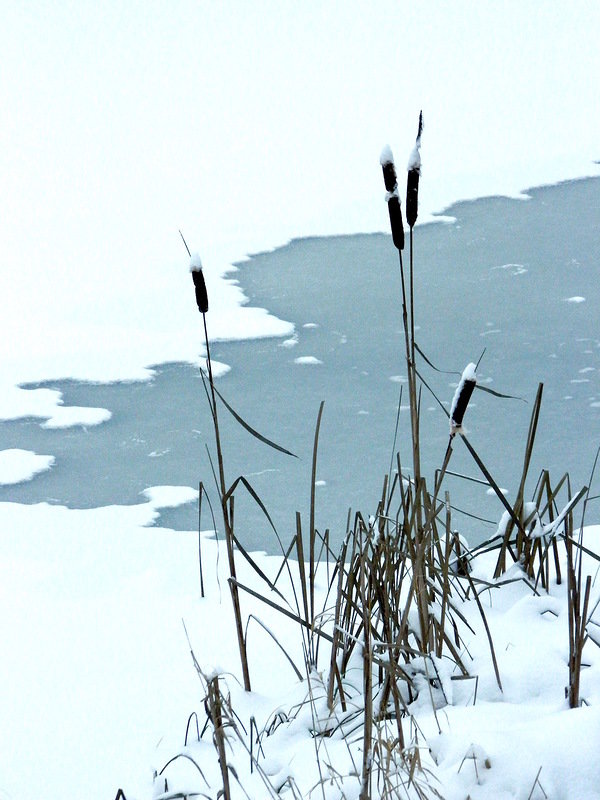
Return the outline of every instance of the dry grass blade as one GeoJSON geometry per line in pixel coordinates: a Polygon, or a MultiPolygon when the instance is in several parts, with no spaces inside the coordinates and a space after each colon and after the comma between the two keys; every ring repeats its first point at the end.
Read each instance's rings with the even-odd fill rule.
{"type": "Polygon", "coordinates": [[[329,634],[315,626],[311,626],[308,622],[298,615],[275,603],[263,595],[238,581],[234,578],[229,578],[229,584],[234,583],[236,587],[258,599],[289,618],[295,621],[317,635],[324,638],[333,643],[333,637],[329,634]]]}
{"type": "Polygon", "coordinates": [[[298,669],[287,651],[279,641],[276,636],[266,624],[253,614],[250,614],[246,624],[245,635],[246,643],[248,640],[248,628],[250,620],[254,620],[274,641],[284,655],[292,667],[299,681],[303,680],[303,675],[298,669]]]}
{"type": "Polygon", "coordinates": [[[526,534],[520,522],[523,504],[525,484],[529,469],[537,428],[541,406],[543,390],[543,384],[539,383],[533,408],[526,443],[522,473],[513,512],[509,523],[506,529],[495,572],[497,578],[506,569],[506,553],[514,525],[518,529],[516,555],[518,559],[521,555],[525,544],[526,534]]]}
{"type": "Polygon", "coordinates": [[[309,533],[310,537],[309,564],[310,613],[313,620],[315,612],[314,584],[315,580],[315,512],[316,498],[315,494],[318,446],[319,435],[322,416],[325,401],[321,401],[316,423],[313,447],[310,502],[310,520],[309,533]]]}
{"type": "Polygon", "coordinates": [[[295,458],[299,458],[294,453],[279,445],[258,432],[241,417],[225,399],[216,387],[214,387],[214,391],[226,408],[234,418],[247,432],[260,441],[273,449],[295,458]]]}
{"type": "Polygon", "coordinates": [[[503,692],[503,689],[494,648],[493,641],[485,613],[474,583],[468,570],[466,572],[466,577],[470,585],[482,619],[488,640],[496,679],[500,691],[503,692]]]}

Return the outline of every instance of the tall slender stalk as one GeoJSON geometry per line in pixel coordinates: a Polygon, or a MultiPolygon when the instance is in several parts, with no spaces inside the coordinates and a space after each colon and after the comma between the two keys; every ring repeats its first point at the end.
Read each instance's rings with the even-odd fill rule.
{"type": "Polygon", "coordinates": [[[235,565],[233,523],[233,497],[229,505],[219,424],[216,393],[215,389],[206,316],[208,309],[208,298],[200,258],[193,259],[184,237],[180,230],[181,237],[192,262],[191,268],[198,308],[202,315],[208,377],[210,391],[209,402],[213,424],[217,454],[218,476],[218,486],[221,504],[230,577],[229,585],[231,594],[243,676],[244,686],[247,692],[251,690],[245,638],[243,629],[235,565]]]}
{"type": "Polygon", "coordinates": [[[223,454],[220,433],[216,398],[205,311],[202,313],[207,357],[207,363],[209,383],[211,394],[211,406],[217,454],[219,487],[230,576],[235,581],[229,581],[232,601],[245,690],[250,691],[251,687],[245,639],[243,629],[238,588],[235,582],[237,578],[235,564],[233,527],[229,504],[228,506],[223,454]]]}

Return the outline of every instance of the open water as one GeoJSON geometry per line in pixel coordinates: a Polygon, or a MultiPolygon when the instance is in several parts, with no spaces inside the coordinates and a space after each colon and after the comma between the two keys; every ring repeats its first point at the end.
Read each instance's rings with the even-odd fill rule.
{"type": "MultiPolygon", "coordinates": [[[[548,468],[554,483],[568,471],[575,486],[587,483],[600,440],[600,280],[600,177],[530,190],[528,199],[490,198],[456,204],[444,212],[456,219],[417,227],[413,241],[417,344],[437,368],[460,373],[469,361],[481,360],[477,375],[482,385],[523,399],[509,400],[476,391],[465,418],[469,439],[509,499],[514,499],[521,472],[525,439],[538,382],[544,383],[543,403],[528,488],[530,494],[542,468],[548,468]]],[[[325,400],[318,451],[317,526],[339,543],[345,531],[348,510],[374,513],[394,450],[394,429],[402,389],[397,445],[404,470],[411,466],[398,255],[387,234],[360,235],[301,239],[242,263],[236,276],[250,301],[296,324],[296,343],[272,339],[212,344],[212,356],[233,368],[217,384],[224,397],[257,430],[300,456],[294,460],[254,440],[224,409],[220,410],[228,481],[244,474],[268,509],[284,543],[295,531],[295,511],[308,523],[313,436],[320,401],[325,400]],[[296,363],[308,357],[321,363],[296,363]]],[[[102,385],[69,381],[35,384],[60,389],[66,405],[101,406],[113,412],[111,420],[97,427],[47,431],[34,418],[0,423],[0,449],[18,447],[56,456],[54,469],[17,486],[0,486],[0,500],[61,503],[75,508],[141,502],[140,492],[151,485],[206,485],[215,506],[217,497],[206,447],[214,453],[213,433],[205,395],[197,370],[186,364],[158,365],[152,382],[102,385]]],[[[492,535],[503,508],[484,486],[449,474],[445,484],[454,506],[453,525],[474,542],[492,535]],[[489,521],[474,520],[464,510],[489,521]]],[[[448,444],[448,419],[429,390],[423,387],[421,402],[423,471],[431,486],[448,444]]],[[[242,494],[236,498],[236,530],[244,546],[278,553],[277,541],[260,509],[242,494]]],[[[420,358],[419,370],[439,400],[449,405],[459,376],[436,371],[420,358]]],[[[198,508],[191,504],[163,513],[159,523],[181,530],[198,526],[198,508]]],[[[449,470],[480,479],[482,475],[457,437],[449,470]]],[[[598,507],[591,504],[589,521],[598,520],[598,507]]],[[[201,527],[213,527],[207,508],[201,527]]],[[[403,255],[408,276],[409,243],[403,255]]]]}

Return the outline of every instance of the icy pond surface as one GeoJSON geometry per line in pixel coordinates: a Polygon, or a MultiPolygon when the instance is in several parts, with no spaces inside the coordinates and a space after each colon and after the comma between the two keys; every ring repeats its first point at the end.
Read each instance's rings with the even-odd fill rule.
{"type": "MultiPolygon", "coordinates": [[[[544,382],[544,397],[529,481],[530,494],[542,468],[548,468],[554,483],[568,470],[574,484],[587,483],[600,438],[600,331],[598,327],[600,246],[600,177],[531,190],[529,200],[492,198],[455,204],[446,212],[457,220],[431,224],[415,230],[414,269],[418,345],[437,368],[459,374],[436,372],[421,358],[418,369],[441,400],[449,405],[461,370],[485,351],[477,375],[483,385],[527,400],[504,400],[477,391],[464,419],[469,439],[498,482],[514,500],[520,474],[528,425],[538,382],[544,382]]],[[[308,527],[313,434],[320,402],[325,401],[318,452],[317,525],[340,543],[349,508],[373,514],[391,458],[400,390],[403,386],[398,444],[404,469],[411,467],[398,256],[388,235],[371,234],[296,240],[276,251],[254,255],[235,275],[251,302],[296,325],[294,338],[212,344],[212,357],[231,366],[231,371],[217,382],[220,392],[252,426],[300,456],[295,460],[256,443],[222,408],[221,416],[228,481],[244,473],[267,506],[284,542],[291,540],[297,509],[308,527]]],[[[52,430],[31,419],[0,423],[0,449],[17,448],[55,456],[55,466],[22,484],[0,486],[0,500],[30,503],[45,501],[79,507],[139,502],[142,490],[154,485],[206,485],[216,507],[216,491],[205,447],[214,447],[207,402],[197,370],[186,364],[158,365],[154,379],[146,383],[91,384],[69,381],[40,384],[63,391],[65,405],[104,407],[112,413],[109,421],[95,427],[52,430]]],[[[453,525],[475,542],[492,534],[503,509],[485,486],[449,475],[446,485],[454,506],[453,525]],[[467,509],[491,522],[476,521],[461,512],[467,509]]],[[[426,388],[421,397],[423,470],[431,486],[448,442],[448,419],[426,388]]],[[[260,511],[241,496],[236,501],[236,529],[244,546],[278,552],[276,540],[260,511]]],[[[178,529],[194,529],[199,521],[194,503],[162,513],[160,523],[178,529]]],[[[463,444],[456,440],[450,471],[482,478],[463,444]]],[[[212,527],[207,507],[201,527],[212,527]]]]}

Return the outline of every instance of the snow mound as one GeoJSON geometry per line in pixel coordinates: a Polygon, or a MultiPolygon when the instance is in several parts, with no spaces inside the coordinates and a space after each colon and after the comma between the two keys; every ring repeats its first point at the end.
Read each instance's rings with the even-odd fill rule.
{"type": "Polygon", "coordinates": [[[192,502],[198,499],[198,490],[192,488],[187,486],[155,486],[144,489],[141,494],[148,498],[149,503],[154,509],[167,508],[172,508],[192,502]]]}
{"type": "Polygon", "coordinates": [[[48,455],[39,455],[31,451],[20,449],[7,449],[0,452],[0,484],[7,485],[17,484],[23,482],[31,480],[35,475],[48,470],[54,465],[55,460],[54,456],[48,455]]]}
{"type": "Polygon", "coordinates": [[[321,360],[313,356],[302,356],[295,359],[294,363],[301,365],[319,365],[324,363],[321,360]]]}

